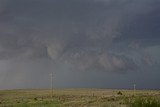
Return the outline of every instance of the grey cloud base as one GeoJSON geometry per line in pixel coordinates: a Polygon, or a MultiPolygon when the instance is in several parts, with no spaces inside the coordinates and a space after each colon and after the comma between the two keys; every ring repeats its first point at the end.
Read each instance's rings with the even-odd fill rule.
{"type": "Polygon", "coordinates": [[[120,1],[116,0],[68,0],[70,1],[62,0],[8,0],[1,0],[0,3],[0,89],[21,88],[44,88],[49,87],[49,75],[53,70],[55,73],[55,87],[84,87],[115,88],[130,88],[130,85],[136,83],[141,88],[160,88],[160,87],[155,84],[160,80],[158,76],[160,67],[159,57],[160,35],[159,37],[160,25],[160,15],[156,13],[160,12],[160,2],[157,0],[152,1],[148,0],[142,0],[136,1],[124,0],[120,1]]]}

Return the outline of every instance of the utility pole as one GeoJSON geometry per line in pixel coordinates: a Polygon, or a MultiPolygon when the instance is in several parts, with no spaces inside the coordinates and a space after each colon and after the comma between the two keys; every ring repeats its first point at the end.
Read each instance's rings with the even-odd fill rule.
{"type": "Polygon", "coordinates": [[[53,72],[50,74],[51,78],[51,97],[53,100],[53,72]]]}
{"type": "Polygon", "coordinates": [[[135,97],[136,85],[136,84],[133,85],[134,91],[134,95],[135,97]]]}

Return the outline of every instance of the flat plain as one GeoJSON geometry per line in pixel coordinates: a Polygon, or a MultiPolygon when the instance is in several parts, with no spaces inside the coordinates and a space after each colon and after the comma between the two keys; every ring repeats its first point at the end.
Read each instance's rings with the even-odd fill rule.
{"type": "Polygon", "coordinates": [[[160,91],[158,90],[135,90],[137,91],[130,90],[100,89],[54,89],[53,91],[53,95],[52,97],[52,92],[51,90],[43,89],[21,89],[17,90],[1,90],[0,93],[0,107],[160,107],[160,91]]]}

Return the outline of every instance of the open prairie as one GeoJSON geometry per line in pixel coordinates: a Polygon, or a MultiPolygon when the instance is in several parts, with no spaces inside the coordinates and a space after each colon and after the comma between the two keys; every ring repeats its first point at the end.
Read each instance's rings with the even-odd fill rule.
{"type": "Polygon", "coordinates": [[[160,91],[152,90],[136,90],[135,92],[132,90],[122,90],[102,89],[54,89],[53,92],[53,97],[51,90],[46,90],[42,89],[44,90],[1,90],[0,93],[0,107],[160,107],[160,91]]]}

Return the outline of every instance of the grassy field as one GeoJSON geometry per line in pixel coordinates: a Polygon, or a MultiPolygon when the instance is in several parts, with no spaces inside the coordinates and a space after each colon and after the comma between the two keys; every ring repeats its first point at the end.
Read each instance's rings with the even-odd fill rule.
{"type": "Polygon", "coordinates": [[[99,89],[56,89],[54,90],[53,91],[53,98],[50,90],[5,90],[0,91],[0,107],[160,107],[160,91],[146,90],[136,90],[135,94],[132,90],[119,90],[99,89]]]}

